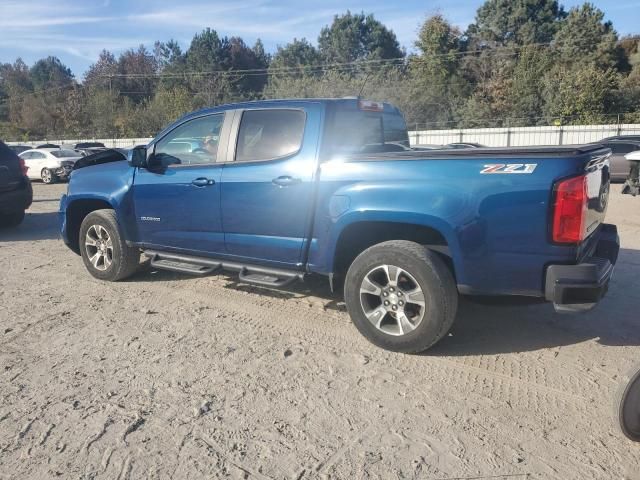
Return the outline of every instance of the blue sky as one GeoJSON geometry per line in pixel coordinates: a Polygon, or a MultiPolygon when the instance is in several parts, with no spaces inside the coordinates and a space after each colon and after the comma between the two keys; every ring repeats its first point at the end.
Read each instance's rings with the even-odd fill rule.
{"type": "MultiPolygon", "coordinates": [[[[395,32],[401,44],[410,51],[420,23],[429,15],[438,12],[463,29],[473,20],[476,10],[483,0],[439,0],[429,1],[405,0],[400,4],[386,0],[362,0],[358,3],[329,0],[280,1],[262,0],[142,0],[136,1],[114,0],[0,0],[0,62],[12,62],[19,56],[29,64],[44,56],[56,55],[80,78],[104,47],[116,53],[142,43],[150,47],[155,40],[177,39],[185,49],[195,33],[209,26],[223,35],[239,35],[250,45],[258,38],[262,39],[268,51],[274,51],[277,45],[283,45],[294,37],[305,37],[314,43],[321,28],[332,21],[333,15],[347,10],[371,12],[395,32]]],[[[594,4],[604,11],[620,34],[640,33],[640,0],[594,0],[594,4]]],[[[567,8],[583,2],[568,0],[561,3],[567,8]]]]}

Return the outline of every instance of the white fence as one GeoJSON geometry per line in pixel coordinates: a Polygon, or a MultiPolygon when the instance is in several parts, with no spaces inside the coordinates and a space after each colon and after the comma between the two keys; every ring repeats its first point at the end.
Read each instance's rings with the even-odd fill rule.
{"type": "Polygon", "coordinates": [[[582,144],[596,142],[606,137],[620,135],[640,135],[640,124],[614,124],[610,125],[549,126],[473,129],[430,130],[413,131],[409,132],[411,145],[426,144],[442,145],[457,142],[471,142],[493,147],[517,146],[555,145],[582,144]]]}
{"type": "MultiPolygon", "coordinates": [[[[494,147],[507,146],[562,145],[596,142],[606,137],[618,135],[640,135],[640,124],[612,124],[610,125],[564,126],[549,126],[473,129],[430,130],[410,131],[409,136],[412,145],[423,144],[430,144],[441,145],[457,142],[472,142],[494,147]]],[[[22,142],[7,142],[11,145],[20,144],[34,146],[45,143],[70,146],[76,143],[91,141],[101,142],[106,146],[112,148],[129,148],[136,145],[147,144],[152,138],[91,139],[87,138],[66,140],[49,138],[45,140],[22,142]]]]}
{"type": "Polygon", "coordinates": [[[102,143],[109,148],[130,148],[136,145],[145,145],[150,142],[153,138],[130,138],[108,139],[93,138],[73,139],[61,139],[50,138],[41,140],[22,142],[17,141],[11,142],[5,142],[9,145],[16,145],[35,146],[47,143],[67,147],[71,147],[77,143],[88,142],[98,142],[102,143]]]}

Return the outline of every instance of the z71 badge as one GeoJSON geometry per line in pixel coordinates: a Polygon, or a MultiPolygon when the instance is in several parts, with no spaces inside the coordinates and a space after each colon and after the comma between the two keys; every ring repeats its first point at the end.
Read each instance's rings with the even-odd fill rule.
{"type": "Polygon", "coordinates": [[[529,174],[533,173],[538,164],[488,164],[484,165],[484,169],[479,173],[484,174],[529,174]]]}

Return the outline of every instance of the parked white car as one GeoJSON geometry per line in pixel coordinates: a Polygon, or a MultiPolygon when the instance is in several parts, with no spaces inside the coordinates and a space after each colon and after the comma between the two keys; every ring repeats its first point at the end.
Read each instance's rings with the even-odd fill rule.
{"type": "Polygon", "coordinates": [[[73,150],[57,148],[44,148],[42,149],[33,149],[22,152],[19,156],[25,161],[25,165],[28,167],[27,176],[31,179],[41,179],[44,183],[49,184],[61,179],[67,179],[71,172],[75,163],[78,159],[82,158],[81,154],[73,150]]]}

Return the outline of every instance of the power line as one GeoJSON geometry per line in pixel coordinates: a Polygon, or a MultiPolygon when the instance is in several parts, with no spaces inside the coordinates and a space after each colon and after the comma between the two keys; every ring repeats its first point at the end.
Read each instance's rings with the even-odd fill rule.
{"type": "Polygon", "coordinates": [[[384,59],[366,59],[347,62],[311,65],[301,65],[289,67],[273,67],[254,69],[219,69],[203,71],[190,71],[167,73],[160,72],[150,73],[125,73],[103,74],[98,77],[127,78],[180,78],[192,76],[221,75],[236,75],[241,74],[247,76],[252,74],[297,73],[309,70],[318,70],[322,71],[346,67],[359,67],[365,65],[384,64],[388,63],[392,64],[407,65],[411,62],[423,62],[432,58],[469,56],[481,53],[500,53],[504,50],[515,50],[507,56],[516,56],[518,50],[534,47],[548,47],[552,43],[537,43],[518,46],[487,47],[480,49],[429,55],[424,57],[418,56],[400,57],[384,59]]]}

